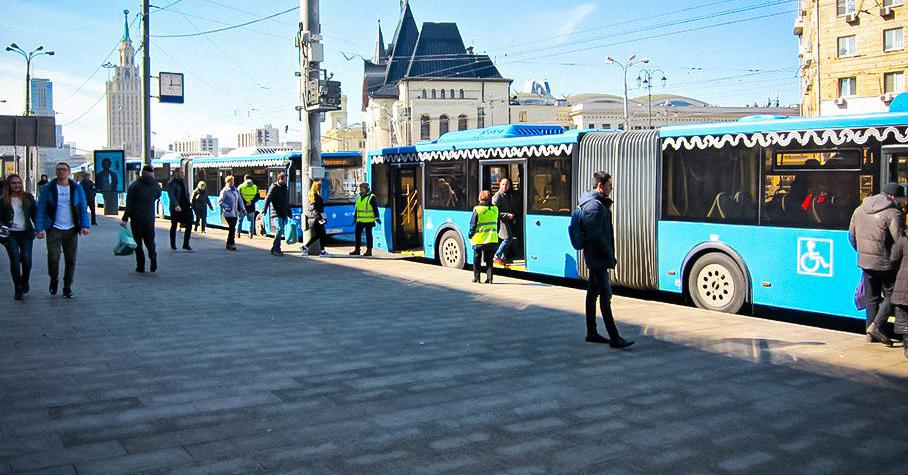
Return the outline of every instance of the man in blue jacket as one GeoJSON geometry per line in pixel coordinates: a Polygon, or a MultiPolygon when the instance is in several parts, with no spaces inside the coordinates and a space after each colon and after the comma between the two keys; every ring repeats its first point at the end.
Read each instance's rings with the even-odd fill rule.
{"type": "Polygon", "coordinates": [[[588,272],[588,288],[586,298],[586,317],[587,335],[585,341],[593,343],[606,343],[615,348],[623,348],[631,346],[635,341],[624,339],[620,336],[613,317],[610,300],[612,295],[608,271],[615,268],[616,264],[614,237],[611,208],[613,202],[609,197],[612,190],[611,176],[607,172],[599,171],[594,174],[594,188],[583,195],[578,205],[580,209],[580,222],[583,234],[583,253],[588,272]],[[598,297],[604,323],[610,338],[606,338],[597,333],[596,310],[598,297]]]}
{"type": "Polygon", "coordinates": [[[74,297],[72,287],[75,268],[79,233],[87,237],[91,223],[85,193],[81,186],[70,178],[70,166],[65,162],[59,162],[55,168],[56,178],[45,185],[41,191],[38,203],[36,225],[37,239],[47,238],[47,253],[50,284],[49,291],[51,295],[56,295],[58,288],[59,264],[61,249],[64,256],[65,264],[63,287],[63,297],[70,299],[74,297]]]}

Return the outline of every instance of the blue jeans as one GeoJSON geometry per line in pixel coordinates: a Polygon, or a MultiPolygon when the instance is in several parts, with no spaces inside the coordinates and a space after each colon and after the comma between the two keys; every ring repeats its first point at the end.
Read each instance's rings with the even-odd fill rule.
{"type": "Polygon", "coordinates": [[[281,239],[284,233],[284,229],[288,222],[288,218],[281,216],[276,218],[277,222],[277,226],[274,233],[274,238],[272,247],[272,251],[281,251],[281,239]]]}
{"type": "Polygon", "coordinates": [[[512,240],[510,237],[503,239],[500,244],[494,257],[502,260],[505,258],[505,254],[512,240]]]}
{"type": "Polygon", "coordinates": [[[242,234],[243,222],[249,220],[249,232],[250,236],[255,236],[255,216],[256,216],[255,212],[247,212],[243,218],[242,218],[238,224],[238,228],[237,233],[242,234]]]}
{"type": "Polygon", "coordinates": [[[22,231],[10,231],[9,242],[5,245],[10,262],[10,271],[15,289],[20,289],[25,287],[29,282],[32,265],[32,257],[33,237],[29,238],[29,233],[22,231]]]}

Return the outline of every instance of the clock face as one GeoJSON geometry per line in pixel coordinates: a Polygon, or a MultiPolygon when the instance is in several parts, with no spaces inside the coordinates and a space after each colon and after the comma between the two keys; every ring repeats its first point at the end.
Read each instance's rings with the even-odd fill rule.
{"type": "Polygon", "coordinates": [[[161,95],[174,96],[183,96],[183,74],[167,73],[161,73],[159,77],[160,83],[160,89],[161,95]]]}

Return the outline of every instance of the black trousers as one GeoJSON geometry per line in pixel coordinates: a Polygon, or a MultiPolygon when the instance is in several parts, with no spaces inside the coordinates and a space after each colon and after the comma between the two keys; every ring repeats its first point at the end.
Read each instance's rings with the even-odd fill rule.
{"type": "Polygon", "coordinates": [[[610,285],[609,274],[605,269],[599,270],[595,270],[589,269],[588,288],[586,296],[586,319],[587,335],[597,333],[596,310],[596,303],[598,298],[603,319],[609,338],[614,339],[618,337],[619,333],[615,323],[611,307],[612,290],[610,285]]]}
{"type": "Polygon", "coordinates": [[[483,271],[482,266],[484,262],[487,280],[491,282],[493,275],[493,260],[498,247],[497,243],[474,246],[474,251],[473,268],[474,280],[479,280],[481,272],[483,271]]]}
{"type": "Polygon", "coordinates": [[[373,223],[363,223],[357,222],[355,226],[355,249],[360,251],[362,235],[365,230],[366,238],[366,250],[369,251],[373,248],[373,229],[376,225],[373,223]]]}
{"type": "MultiPolygon", "coordinates": [[[[311,236],[309,240],[305,245],[306,248],[310,248],[317,240],[321,249],[324,250],[327,239],[326,232],[324,224],[322,224],[316,219],[309,219],[308,223],[310,227],[311,236]]],[[[371,238],[372,234],[370,229],[367,235],[368,249],[372,247],[371,242],[373,242],[371,238]]],[[[359,241],[359,235],[357,235],[357,244],[359,241]]]]}
{"type": "Polygon", "coordinates": [[[869,327],[872,323],[876,323],[879,329],[883,332],[889,316],[893,314],[893,308],[891,303],[891,299],[895,283],[896,271],[884,271],[864,270],[863,275],[866,300],[866,326],[869,327]]]}
{"type": "Polygon", "coordinates": [[[91,218],[91,222],[92,226],[97,224],[96,219],[96,207],[97,209],[95,198],[91,198],[90,200],[87,200],[88,207],[90,211],[91,218]]]}
{"type": "Polygon", "coordinates": [[[177,228],[180,223],[185,227],[182,247],[185,248],[189,247],[189,243],[191,234],[192,226],[188,219],[186,219],[189,210],[184,209],[180,212],[176,212],[175,210],[171,210],[171,225],[169,233],[170,241],[170,245],[172,249],[176,249],[176,238],[177,228]]]}
{"type": "Polygon", "coordinates": [[[227,221],[228,227],[228,234],[226,244],[228,248],[235,245],[236,229],[238,218],[236,217],[227,217],[223,218],[227,221]]]}
{"type": "Polygon", "coordinates": [[[194,210],[195,215],[194,226],[194,231],[198,231],[201,225],[201,232],[205,233],[207,222],[207,209],[202,209],[200,210],[194,210]]]}
{"type": "Polygon", "coordinates": [[[145,252],[146,248],[148,257],[152,263],[156,263],[157,257],[156,251],[154,222],[138,223],[133,221],[130,226],[133,237],[137,245],[135,253],[137,268],[144,270],[145,266],[145,260],[146,256],[145,252]]]}

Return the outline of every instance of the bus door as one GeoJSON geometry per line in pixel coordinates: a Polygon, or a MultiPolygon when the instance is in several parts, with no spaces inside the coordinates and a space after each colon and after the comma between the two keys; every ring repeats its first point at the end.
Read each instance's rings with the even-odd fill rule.
{"type": "Polygon", "coordinates": [[[505,256],[506,261],[510,260],[512,264],[519,267],[525,265],[525,251],[524,224],[526,215],[524,181],[526,161],[522,160],[511,161],[497,161],[493,162],[481,161],[480,190],[489,190],[493,196],[498,192],[501,180],[507,178],[510,183],[510,189],[509,193],[514,210],[515,219],[509,229],[509,238],[513,240],[505,256]]]}
{"type": "Polygon", "coordinates": [[[420,165],[392,165],[391,173],[393,228],[393,247],[395,251],[403,251],[423,248],[423,215],[421,190],[422,186],[422,171],[420,165]]]}

